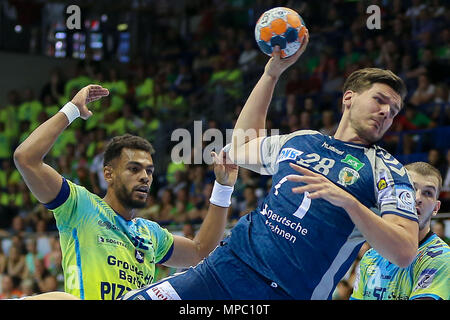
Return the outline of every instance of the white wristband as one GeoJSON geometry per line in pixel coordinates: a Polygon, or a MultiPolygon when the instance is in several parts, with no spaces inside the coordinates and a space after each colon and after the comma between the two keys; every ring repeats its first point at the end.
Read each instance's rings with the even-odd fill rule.
{"type": "Polygon", "coordinates": [[[67,103],[58,111],[64,113],[67,117],[69,121],[69,124],[73,122],[74,120],[80,116],[80,112],[77,106],[71,102],[69,102],[67,103]]]}
{"type": "Polygon", "coordinates": [[[224,207],[229,207],[231,203],[231,196],[233,192],[234,188],[233,186],[228,186],[222,185],[215,181],[209,202],[217,206],[224,207]]]}

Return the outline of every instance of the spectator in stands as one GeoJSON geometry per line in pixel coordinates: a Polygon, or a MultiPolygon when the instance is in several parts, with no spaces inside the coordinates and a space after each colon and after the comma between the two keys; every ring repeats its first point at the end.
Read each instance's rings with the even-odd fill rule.
{"type": "Polygon", "coordinates": [[[183,232],[183,236],[189,239],[194,239],[195,235],[195,229],[193,224],[189,222],[185,222],[183,225],[182,232],[183,232]]]}
{"type": "Polygon", "coordinates": [[[13,244],[9,250],[9,253],[7,261],[7,274],[13,277],[18,277],[16,278],[22,279],[27,273],[27,268],[25,258],[25,256],[22,251],[20,247],[14,245],[13,244]]]}
{"type": "Polygon", "coordinates": [[[1,279],[2,281],[1,286],[0,299],[13,299],[18,298],[22,296],[22,293],[17,287],[14,283],[14,280],[12,276],[8,274],[3,274],[1,279]]]}
{"type": "Polygon", "coordinates": [[[418,79],[418,86],[417,88],[414,92],[409,102],[416,106],[429,103],[429,102],[433,101],[435,94],[435,90],[436,90],[435,86],[431,83],[430,82],[429,76],[425,74],[421,74],[418,79]]]}
{"type": "Polygon", "coordinates": [[[445,177],[446,173],[445,171],[446,167],[446,166],[442,157],[441,151],[435,148],[434,148],[429,150],[428,154],[428,158],[427,162],[432,165],[437,169],[440,171],[442,177],[445,177]]]}
{"type": "Polygon", "coordinates": [[[25,260],[27,272],[27,277],[34,274],[36,267],[36,261],[43,258],[43,256],[42,255],[38,253],[37,246],[37,242],[35,238],[28,238],[26,242],[26,246],[27,252],[25,256],[25,260]]]}
{"type": "Polygon", "coordinates": [[[450,238],[446,236],[446,225],[444,221],[442,220],[436,220],[432,225],[432,231],[443,240],[448,244],[450,244],[450,238]]]}
{"type": "Polygon", "coordinates": [[[7,261],[7,257],[4,252],[3,250],[3,246],[2,241],[3,241],[0,237],[0,275],[4,273],[6,271],[7,261]]]}
{"type": "Polygon", "coordinates": [[[330,136],[333,136],[337,128],[338,124],[336,121],[334,112],[331,110],[324,110],[322,113],[322,126],[319,130],[322,134],[330,136]]]}

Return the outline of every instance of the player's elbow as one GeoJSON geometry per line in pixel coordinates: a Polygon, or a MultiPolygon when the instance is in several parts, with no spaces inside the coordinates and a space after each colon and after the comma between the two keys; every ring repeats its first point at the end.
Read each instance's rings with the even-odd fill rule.
{"type": "Polygon", "coordinates": [[[391,261],[396,265],[401,268],[405,268],[409,266],[414,260],[416,257],[418,248],[417,243],[412,243],[407,246],[405,246],[400,250],[396,256],[396,257],[395,261],[391,261]]]}
{"type": "Polygon", "coordinates": [[[23,151],[20,146],[14,151],[13,158],[14,162],[17,168],[25,167],[27,162],[27,157],[26,152],[23,151]]]}

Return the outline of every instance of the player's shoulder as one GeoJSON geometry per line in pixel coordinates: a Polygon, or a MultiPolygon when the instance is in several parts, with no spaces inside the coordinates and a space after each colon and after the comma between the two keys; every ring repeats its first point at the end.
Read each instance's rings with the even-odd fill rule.
{"type": "Polygon", "coordinates": [[[425,261],[436,263],[443,263],[450,266],[450,249],[449,245],[438,236],[433,233],[428,238],[425,242],[420,245],[417,259],[418,262],[425,261]]]}
{"type": "Polygon", "coordinates": [[[137,227],[142,229],[143,228],[150,232],[163,229],[163,227],[156,222],[144,218],[138,217],[137,217],[133,219],[137,227]]]}
{"type": "Polygon", "coordinates": [[[303,145],[312,144],[314,140],[320,139],[324,139],[325,136],[321,133],[317,131],[313,130],[298,130],[293,132],[285,134],[272,136],[267,136],[262,142],[279,145],[277,146],[281,147],[285,147],[290,145],[293,146],[298,146],[297,141],[303,145]]]}
{"type": "Polygon", "coordinates": [[[320,137],[324,136],[323,134],[318,131],[314,130],[304,129],[306,130],[298,130],[284,135],[286,141],[297,137],[303,137],[313,136],[320,137]]]}

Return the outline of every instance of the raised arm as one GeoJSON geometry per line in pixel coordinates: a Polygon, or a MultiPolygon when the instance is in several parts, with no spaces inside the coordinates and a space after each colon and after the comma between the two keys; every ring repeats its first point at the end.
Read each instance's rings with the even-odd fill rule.
{"type": "Polygon", "coordinates": [[[179,236],[174,236],[174,249],[172,255],[164,265],[175,267],[184,267],[195,266],[215,248],[223,237],[226,225],[229,206],[228,202],[238,175],[238,167],[226,161],[226,155],[223,150],[218,156],[214,152],[214,170],[216,177],[216,182],[221,185],[214,185],[212,197],[217,200],[210,200],[218,205],[210,203],[207,214],[201,226],[194,239],[192,240],[179,236]],[[217,194],[218,191],[223,194],[217,194]]]}
{"type": "MultiPolygon", "coordinates": [[[[259,150],[253,146],[250,150],[249,146],[245,147],[248,142],[254,139],[263,137],[268,109],[272,98],[275,87],[281,74],[290,66],[295,63],[305,50],[310,39],[307,31],[302,40],[302,47],[292,56],[285,59],[280,59],[280,51],[278,45],[274,50],[273,56],[267,63],[263,74],[252,91],[243,108],[238,118],[233,131],[232,140],[232,146],[230,152],[230,158],[239,165],[242,164],[237,160],[248,159],[249,153],[255,154],[259,150]]],[[[257,142],[256,147],[260,144],[261,139],[257,142]]],[[[256,164],[260,164],[258,158],[256,164]]]]}
{"type": "Polygon", "coordinates": [[[85,120],[91,116],[92,112],[88,110],[86,104],[109,94],[108,90],[98,85],[89,85],[80,90],[74,97],[71,102],[67,104],[56,114],[42,124],[31,133],[29,137],[20,144],[14,153],[14,161],[16,166],[28,187],[35,197],[42,203],[47,203],[54,200],[60,190],[62,182],[61,175],[51,167],[43,162],[44,158],[56,141],[59,136],[70,123],[69,117],[72,121],[79,116],[85,120]]]}

